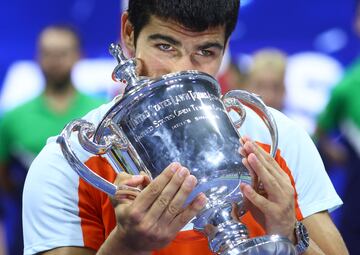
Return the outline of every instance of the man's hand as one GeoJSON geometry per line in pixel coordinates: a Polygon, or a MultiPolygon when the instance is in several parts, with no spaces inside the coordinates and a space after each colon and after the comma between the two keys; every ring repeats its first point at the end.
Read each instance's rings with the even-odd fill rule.
{"type": "Polygon", "coordinates": [[[256,186],[252,187],[246,184],[241,184],[241,190],[250,203],[249,209],[258,222],[261,224],[268,234],[277,234],[288,237],[291,241],[295,242],[294,229],[296,219],[295,215],[294,194],[294,189],[291,184],[289,176],[283,171],[274,159],[254,142],[247,138],[243,138],[241,141],[243,145],[240,149],[240,153],[243,157],[243,163],[250,172],[254,180],[256,186]]]}
{"type": "Polygon", "coordinates": [[[145,176],[139,176],[131,178],[125,177],[119,183],[138,187],[141,186],[146,186],[141,193],[128,193],[123,191],[119,191],[119,195],[115,196],[115,209],[118,225],[116,231],[122,245],[135,254],[145,253],[162,248],[168,244],[176,235],[206,204],[206,198],[204,194],[200,194],[191,204],[184,208],[184,204],[187,198],[195,186],[197,182],[196,178],[189,173],[189,171],[178,163],[172,163],[156,178],[150,184],[145,176]]]}

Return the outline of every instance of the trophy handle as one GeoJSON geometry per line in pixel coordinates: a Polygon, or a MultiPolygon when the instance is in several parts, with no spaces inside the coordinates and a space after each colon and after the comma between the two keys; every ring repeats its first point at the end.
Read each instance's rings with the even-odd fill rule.
{"type": "Polygon", "coordinates": [[[78,132],[78,141],[85,150],[95,155],[102,155],[106,153],[114,146],[126,150],[128,145],[124,137],[119,137],[116,135],[110,135],[104,138],[105,144],[103,145],[97,144],[89,139],[95,134],[95,128],[93,124],[82,119],[78,119],[71,122],[66,126],[57,138],[57,143],[59,143],[64,156],[70,165],[77,173],[80,177],[95,187],[111,196],[115,196],[117,190],[125,190],[137,192],[141,191],[140,189],[124,185],[117,186],[95,173],[80,160],[72,149],[70,140],[73,132],[78,132]]]}
{"type": "Polygon", "coordinates": [[[228,111],[233,110],[237,112],[240,116],[240,120],[233,122],[236,129],[240,128],[246,116],[246,112],[243,106],[244,105],[248,106],[251,109],[260,117],[267,127],[270,133],[272,143],[270,151],[270,156],[275,157],[278,145],[278,131],[277,126],[275,120],[273,116],[269,110],[260,97],[252,93],[242,90],[233,90],[226,93],[222,98],[224,104],[228,111]]]}

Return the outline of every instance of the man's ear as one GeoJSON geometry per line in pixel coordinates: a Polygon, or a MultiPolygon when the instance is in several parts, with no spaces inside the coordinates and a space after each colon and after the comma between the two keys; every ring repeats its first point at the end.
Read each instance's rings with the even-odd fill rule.
{"type": "Polygon", "coordinates": [[[129,20],[128,17],[128,12],[124,12],[122,15],[121,20],[121,35],[123,43],[123,44],[126,48],[126,50],[130,56],[128,57],[134,57],[135,55],[135,47],[134,34],[134,30],[133,26],[129,20]]]}

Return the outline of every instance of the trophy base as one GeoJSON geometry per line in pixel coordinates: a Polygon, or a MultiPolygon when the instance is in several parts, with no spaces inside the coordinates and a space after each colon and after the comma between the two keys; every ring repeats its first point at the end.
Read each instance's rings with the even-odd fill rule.
{"type": "Polygon", "coordinates": [[[248,231],[246,225],[233,219],[231,215],[231,204],[226,204],[221,208],[208,208],[198,215],[192,222],[194,225],[194,229],[204,234],[207,238],[211,251],[219,255],[296,255],[295,247],[288,238],[278,235],[268,235],[252,238],[248,238],[248,231]]]}
{"type": "Polygon", "coordinates": [[[238,245],[230,244],[227,250],[222,251],[218,251],[217,254],[222,255],[296,255],[295,247],[288,238],[283,237],[278,235],[269,235],[243,240],[241,240],[238,245]]]}

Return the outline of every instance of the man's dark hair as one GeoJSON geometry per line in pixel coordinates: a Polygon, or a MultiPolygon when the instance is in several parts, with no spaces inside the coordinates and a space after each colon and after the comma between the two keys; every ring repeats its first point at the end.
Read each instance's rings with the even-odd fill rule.
{"type": "Polygon", "coordinates": [[[134,43],[136,43],[138,36],[143,27],[148,23],[152,15],[165,20],[171,20],[179,23],[187,28],[197,32],[203,31],[209,28],[225,25],[225,43],[235,28],[239,10],[240,0],[129,0],[128,10],[129,20],[132,24],[134,29],[134,43]]]}

